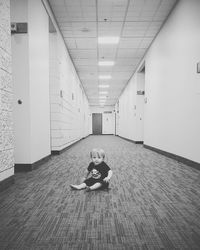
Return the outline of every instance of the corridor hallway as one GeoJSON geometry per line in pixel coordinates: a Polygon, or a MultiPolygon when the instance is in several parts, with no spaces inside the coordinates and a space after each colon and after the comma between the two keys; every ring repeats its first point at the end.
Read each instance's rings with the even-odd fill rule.
{"type": "Polygon", "coordinates": [[[69,250],[74,249],[93,250],[154,249],[199,249],[200,243],[200,186],[199,171],[154,152],[116,136],[91,136],[77,143],[60,155],[54,156],[46,163],[31,172],[25,173],[16,173],[15,178],[15,184],[6,190],[0,193],[0,249],[17,250],[26,249],[30,250],[49,249],[69,250]],[[89,151],[95,147],[100,147],[106,150],[106,161],[113,171],[109,190],[88,192],[72,190],[68,186],[72,183],[78,183],[89,163],[89,151]]]}

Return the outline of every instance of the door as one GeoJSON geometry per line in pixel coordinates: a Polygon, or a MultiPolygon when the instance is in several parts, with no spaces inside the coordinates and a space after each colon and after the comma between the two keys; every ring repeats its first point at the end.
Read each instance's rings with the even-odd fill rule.
{"type": "Polygon", "coordinates": [[[114,113],[108,111],[107,113],[103,113],[102,120],[103,120],[102,125],[103,123],[102,128],[103,126],[102,130],[102,133],[105,134],[114,134],[115,132],[114,117],[114,113]]]}
{"type": "Polygon", "coordinates": [[[97,135],[102,134],[102,114],[100,113],[93,113],[92,116],[92,126],[93,134],[97,135]]]}

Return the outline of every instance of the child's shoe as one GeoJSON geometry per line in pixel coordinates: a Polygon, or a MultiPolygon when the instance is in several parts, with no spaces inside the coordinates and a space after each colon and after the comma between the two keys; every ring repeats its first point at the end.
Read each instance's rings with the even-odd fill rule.
{"type": "Polygon", "coordinates": [[[76,185],[72,185],[71,183],[70,187],[75,190],[79,190],[78,186],[76,185]]]}

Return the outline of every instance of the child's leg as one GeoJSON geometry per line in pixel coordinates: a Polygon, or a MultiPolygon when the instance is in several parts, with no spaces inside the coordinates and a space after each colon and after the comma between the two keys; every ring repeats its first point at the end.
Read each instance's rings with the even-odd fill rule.
{"type": "Polygon", "coordinates": [[[71,185],[69,186],[73,189],[80,190],[86,188],[87,185],[84,183],[82,183],[78,185],[71,185]]]}
{"type": "Polygon", "coordinates": [[[89,187],[87,187],[87,191],[95,190],[100,188],[102,185],[102,184],[98,182],[99,183],[96,183],[93,185],[89,187]]]}

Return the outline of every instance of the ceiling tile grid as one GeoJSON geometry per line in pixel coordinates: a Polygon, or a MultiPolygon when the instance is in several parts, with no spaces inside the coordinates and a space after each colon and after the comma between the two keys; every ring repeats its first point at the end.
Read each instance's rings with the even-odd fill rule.
{"type": "Polygon", "coordinates": [[[134,73],[153,40],[159,31],[176,2],[176,0],[48,0],[52,9],[70,55],[89,101],[89,105],[99,105],[99,97],[100,85],[108,85],[105,105],[114,105],[131,77],[134,73]],[[102,36],[116,36],[120,38],[118,44],[98,44],[98,37],[102,36]],[[99,61],[113,61],[114,66],[99,66],[99,61]],[[111,79],[99,79],[101,76],[109,76],[111,79]]]}

